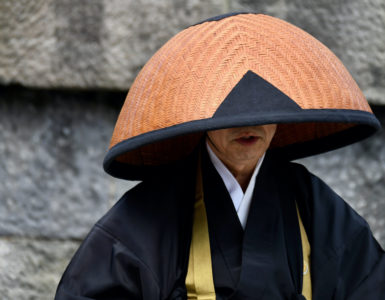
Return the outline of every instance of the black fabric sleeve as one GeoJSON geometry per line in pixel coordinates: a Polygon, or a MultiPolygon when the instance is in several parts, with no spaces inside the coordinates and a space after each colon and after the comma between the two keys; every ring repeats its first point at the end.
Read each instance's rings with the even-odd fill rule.
{"type": "Polygon", "coordinates": [[[131,251],[120,241],[109,233],[99,225],[95,226],[84,241],[67,268],[60,282],[56,293],[55,300],[71,300],[106,299],[110,300],[145,299],[151,300],[159,298],[160,289],[159,288],[158,280],[148,267],[131,251]]]}
{"type": "Polygon", "coordinates": [[[376,300],[380,300],[385,299],[385,254],[382,250],[382,255],[377,261],[367,276],[363,278],[359,285],[352,291],[346,299],[357,300],[365,299],[376,300]]]}
{"type": "Polygon", "coordinates": [[[363,299],[376,300],[385,299],[385,253],[373,236],[369,226],[365,220],[339,196],[319,178],[309,172],[302,166],[294,165],[301,198],[305,200],[300,203],[301,215],[304,215],[305,226],[311,241],[313,299],[354,300],[363,299]]]}
{"type": "Polygon", "coordinates": [[[385,253],[373,236],[368,223],[352,208],[340,197],[335,193],[324,183],[320,179],[313,175],[311,176],[313,191],[313,221],[313,238],[315,235],[317,242],[313,242],[318,245],[318,249],[314,249],[318,254],[316,259],[322,260],[321,266],[330,266],[324,269],[323,276],[336,279],[336,285],[333,299],[337,300],[354,299],[365,299],[376,300],[385,299],[385,253]],[[327,271],[336,271],[332,276],[327,271]]]}

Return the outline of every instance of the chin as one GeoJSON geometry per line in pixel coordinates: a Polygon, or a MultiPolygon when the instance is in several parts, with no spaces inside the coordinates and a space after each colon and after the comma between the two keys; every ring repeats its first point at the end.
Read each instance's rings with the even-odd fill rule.
{"type": "Polygon", "coordinates": [[[236,160],[245,162],[248,161],[252,162],[256,162],[261,158],[262,154],[258,155],[260,154],[256,155],[254,152],[252,155],[245,155],[237,156],[236,160]]]}

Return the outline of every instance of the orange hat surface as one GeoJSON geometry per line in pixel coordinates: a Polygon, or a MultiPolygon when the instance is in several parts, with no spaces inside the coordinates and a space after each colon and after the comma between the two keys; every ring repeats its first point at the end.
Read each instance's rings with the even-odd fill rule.
{"type": "Polygon", "coordinates": [[[376,131],[380,126],[358,86],[341,62],[330,50],[312,36],[297,27],[279,19],[261,14],[240,13],[215,17],[187,28],[172,38],[154,54],[138,75],[130,89],[118,119],[104,163],[105,170],[113,176],[130,179],[141,179],[136,173],[139,169],[166,164],[180,159],[192,152],[205,131],[222,128],[277,123],[277,131],[270,147],[290,159],[295,159],[331,150],[361,140],[376,131]]]}

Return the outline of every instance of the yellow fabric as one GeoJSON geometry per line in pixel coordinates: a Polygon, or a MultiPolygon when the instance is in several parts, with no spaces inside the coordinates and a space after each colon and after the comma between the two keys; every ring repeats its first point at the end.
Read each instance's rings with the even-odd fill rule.
{"type": "Polygon", "coordinates": [[[193,227],[188,269],[185,284],[186,282],[187,293],[188,299],[205,300],[215,300],[216,298],[212,272],[212,268],[210,246],[209,236],[206,212],[204,202],[200,164],[200,160],[198,165],[194,212],[193,227]]]}
{"type": "Polygon", "coordinates": [[[310,246],[306,232],[301,219],[299,211],[297,205],[297,213],[299,222],[301,237],[302,248],[303,258],[304,259],[303,264],[303,281],[302,294],[307,300],[311,300],[312,298],[312,286],[311,282],[310,263],[310,255],[311,251],[310,246]]]}
{"type": "MultiPolygon", "coordinates": [[[[208,227],[202,184],[200,164],[200,159],[198,165],[196,185],[196,190],[194,208],[193,229],[190,250],[188,270],[185,282],[187,290],[187,295],[189,300],[215,300],[216,298],[212,272],[212,268],[210,246],[208,227]]],[[[310,245],[297,207],[297,213],[299,222],[301,237],[302,249],[304,262],[303,277],[303,284],[302,295],[308,300],[312,300],[312,290],[310,270],[310,245]]]]}

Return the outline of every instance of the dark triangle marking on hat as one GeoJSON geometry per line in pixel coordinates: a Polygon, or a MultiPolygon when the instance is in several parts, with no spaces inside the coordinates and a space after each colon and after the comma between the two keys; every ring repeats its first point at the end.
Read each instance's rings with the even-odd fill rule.
{"type": "Polygon", "coordinates": [[[227,117],[234,116],[245,117],[249,115],[255,117],[255,113],[274,112],[293,112],[303,110],[300,106],[285,94],[260,76],[249,70],[235,86],[218,108],[212,118],[221,117],[227,117]]]}

